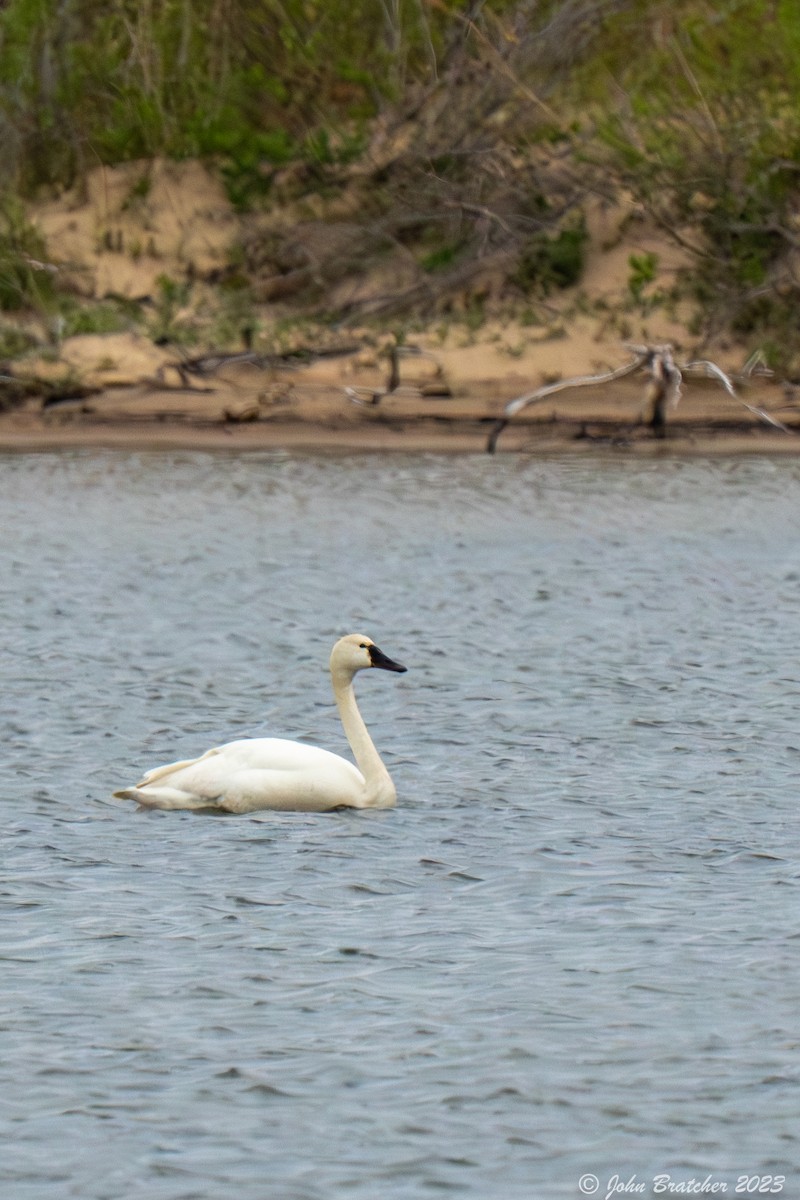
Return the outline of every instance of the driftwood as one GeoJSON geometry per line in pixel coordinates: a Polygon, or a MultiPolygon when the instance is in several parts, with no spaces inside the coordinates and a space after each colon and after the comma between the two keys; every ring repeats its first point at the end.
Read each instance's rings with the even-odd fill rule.
{"type": "MultiPolygon", "coordinates": [[[[345,394],[351,402],[360,406],[377,406],[384,397],[397,391],[401,386],[401,358],[408,357],[427,358],[437,362],[436,356],[414,344],[402,345],[398,343],[389,347],[389,374],[384,388],[369,388],[361,386],[344,388],[345,394]]],[[[442,385],[437,395],[451,395],[449,387],[442,385]]]]}
{"type": "Polygon", "coordinates": [[[282,352],[260,354],[251,350],[236,352],[210,353],[192,358],[182,358],[164,365],[176,371],[181,379],[184,390],[210,390],[192,388],[189,384],[189,376],[208,378],[227,366],[250,365],[262,371],[277,366],[303,365],[318,359],[351,355],[360,348],[357,344],[346,344],[341,346],[323,347],[300,347],[282,352]]]}
{"type": "MultiPolygon", "coordinates": [[[[632,361],[615,370],[595,375],[573,377],[544,386],[515,398],[506,404],[502,415],[493,426],[486,444],[486,451],[494,454],[499,436],[509,423],[522,409],[538,403],[561,391],[586,386],[607,384],[642,370],[647,373],[644,403],[651,411],[650,425],[656,438],[665,436],[667,410],[676,407],[682,394],[683,378],[685,374],[701,374],[720,383],[726,392],[762,422],[787,433],[792,432],[788,427],[761,408],[746,403],[737,393],[731,378],[715,363],[705,360],[692,361],[679,367],[674,361],[672,347],[668,345],[626,345],[634,356],[632,361]]],[[[741,377],[746,380],[758,369],[760,359],[755,355],[744,368],[741,377]]]]}

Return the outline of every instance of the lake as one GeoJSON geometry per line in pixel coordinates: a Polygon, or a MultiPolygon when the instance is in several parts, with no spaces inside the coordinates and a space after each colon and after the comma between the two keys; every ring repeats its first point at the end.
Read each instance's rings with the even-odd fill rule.
{"type": "Polygon", "coordinates": [[[4,850],[0,892],[0,1175],[10,1200],[219,1200],[401,1200],[442,1194],[486,1200],[557,1200],[629,1186],[648,1196],[692,1180],[797,1197],[800,1151],[799,961],[800,462],[789,459],[559,458],[77,452],[0,457],[3,762],[0,771],[4,850]],[[277,734],[347,753],[325,666],[334,639],[355,630],[410,668],[403,677],[370,671],[356,680],[361,710],[398,788],[396,811],[215,817],[142,811],[109,797],[147,768],[240,736],[277,734]]]}

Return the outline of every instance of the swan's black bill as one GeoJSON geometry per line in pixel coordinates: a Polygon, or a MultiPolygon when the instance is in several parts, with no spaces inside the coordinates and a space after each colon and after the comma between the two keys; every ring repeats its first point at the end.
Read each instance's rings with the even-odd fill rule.
{"type": "Polygon", "coordinates": [[[408,670],[405,666],[392,660],[381,651],[375,644],[369,646],[369,654],[372,667],[379,668],[394,672],[403,673],[408,670]]]}

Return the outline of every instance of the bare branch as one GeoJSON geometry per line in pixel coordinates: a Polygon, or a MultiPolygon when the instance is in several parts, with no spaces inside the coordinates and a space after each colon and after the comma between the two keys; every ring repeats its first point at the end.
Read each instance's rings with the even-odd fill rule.
{"type": "Polygon", "coordinates": [[[500,418],[494,425],[487,442],[487,453],[494,453],[499,436],[512,418],[525,408],[561,391],[577,387],[609,383],[633,373],[641,367],[645,358],[638,353],[634,362],[612,371],[597,375],[577,377],[559,381],[518,397],[507,403],[500,418]]]}
{"type": "MultiPolygon", "coordinates": [[[[650,377],[644,400],[652,406],[651,426],[656,437],[664,435],[666,409],[676,407],[680,398],[684,372],[700,374],[719,383],[729,395],[763,423],[787,433],[795,432],[761,408],[748,404],[737,394],[731,377],[716,364],[708,360],[696,360],[679,367],[674,361],[671,346],[667,344],[654,346],[626,344],[626,348],[635,355],[633,361],[613,371],[597,375],[574,377],[549,384],[507,402],[502,415],[494,425],[487,441],[486,451],[494,454],[499,436],[512,418],[525,408],[561,391],[586,386],[608,384],[644,368],[650,377]]],[[[742,377],[747,379],[758,361],[754,355],[746,364],[742,377]]]]}
{"type": "MultiPolygon", "coordinates": [[[[794,432],[788,427],[761,408],[748,404],[737,395],[730,377],[715,364],[706,360],[689,363],[685,366],[684,371],[701,370],[704,375],[717,379],[728,393],[746,409],[764,423],[787,433],[794,432]]],[[[751,363],[757,356],[753,355],[746,365],[743,374],[746,379],[748,367],[752,373],[751,363]]]]}

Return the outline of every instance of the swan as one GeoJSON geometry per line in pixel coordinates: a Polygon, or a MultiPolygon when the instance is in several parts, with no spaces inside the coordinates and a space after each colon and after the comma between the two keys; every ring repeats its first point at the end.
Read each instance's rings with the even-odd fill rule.
{"type": "Polygon", "coordinates": [[[353,683],[356,672],[369,667],[402,673],[408,669],[385,655],[369,637],[351,633],[336,642],[329,658],[332,686],[342,725],[358,765],[326,750],[283,739],[267,738],[237,740],[211,749],[196,759],[176,762],[150,770],[138,784],[113,793],[116,798],[136,801],[145,808],[199,810],[245,813],[261,810],[324,812],[338,807],[387,808],[395,805],[396,790],[388,772],[376,750],[356,704],[353,683]]]}

